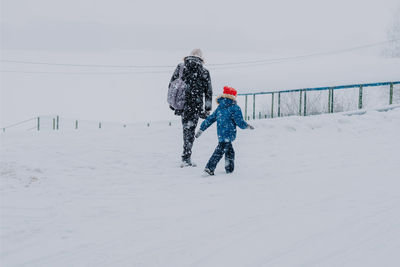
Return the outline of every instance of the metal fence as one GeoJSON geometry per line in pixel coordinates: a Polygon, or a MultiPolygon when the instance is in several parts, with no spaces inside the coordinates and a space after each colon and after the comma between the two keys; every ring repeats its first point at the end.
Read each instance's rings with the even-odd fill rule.
{"type": "Polygon", "coordinates": [[[395,86],[400,84],[400,80],[392,82],[385,82],[361,84],[344,85],[327,87],[307,88],[286,90],[276,91],[238,94],[238,102],[244,111],[244,115],[246,120],[296,115],[303,116],[352,110],[373,106],[373,104],[380,105],[394,104],[394,99],[400,103],[400,86],[394,96],[395,86]],[[249,108],[249,98],[252,98],[252,109],[249,108]],[[368,90],[371,88],[378,89],[373,91],[368,90]]]}
{"type": "MultiPolygon", "coordinates": [[[[362,84],[345,85],[328,87],[308,88],[276,91],[238,94],[238,103],[244,110],[244,115],[246,120],[254,119],[269,118],[296,115],[301,116],[361,109],[367,107],[371,107],[371,103],[379,106],[396,103],[400,104],[400,81],[395,81],[391,82],[385,82],[362,84]],[[252,109],[249,108],[249,98],[252,98],[252,109]],[[371,87],[374,91],[368,91],[371,87]]],[[[101,129],[109,124],[100,122],[65,119],[61,120],[60,116],[56,115],[42,116],[36,117],[1,128],[2,133],[3,132],[20,127],[26,131],[35,130],[39,131],[43,129],[52,130],[66,129],[95,128],[101,129]]],[[[115,128],[126,128],[128,124],[116,123],[112,123],[115,128]]],[[[145,127],[150,127],[149,121],[145,127]]],[[[171,127],[171,121],[167,124],[171,127]]]]}

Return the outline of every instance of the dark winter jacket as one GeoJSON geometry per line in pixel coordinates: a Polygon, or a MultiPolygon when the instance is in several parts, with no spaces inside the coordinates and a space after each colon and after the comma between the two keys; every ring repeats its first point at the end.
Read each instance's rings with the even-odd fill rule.
{"type": "Polygon", "coordinates": [[[203,122],[200,127],[200,130],[204,131],[216,121],[217,121],[217,126],[218,142],[231,142],[235,140],[236,136],[236,125],[242,129],[246,129],[249,125],[244,121],[241,109],[234,100],[226,98],[220,97],[217,101],[219,105],[217,109],[209,116],[203,122]]]}
{"type": "Polygon", "coordinates": [[[193,56],[187,56],[184,61],[184,65],[178,65],[171,79],[171,82],[179,77],[179,71],[181,66],[184,66],[184,69],[182,79],[188,86],[185,96],[185,100],[184,115],[189,117],[191,116],[198,115],[204,111],[211,111],[212,107],[212,91],[211,80],[210,75],[208,70],[203,67],[203,63],[201,59],[197,57],[193,56]],[[205,98],[205,103],[204,105],[203,98],[205,98]]]}

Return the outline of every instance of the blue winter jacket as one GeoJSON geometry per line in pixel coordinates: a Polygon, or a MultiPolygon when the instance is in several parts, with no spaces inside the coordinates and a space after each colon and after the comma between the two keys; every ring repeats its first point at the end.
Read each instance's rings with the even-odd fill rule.
{"type": "Polygon", "coordinates": [[[245,130],[249,125],[244,121],[241,109],[236,103],[236,101],[226,98],[220,97],[217,101],[219,105],[217,109],[209,116],[204,120],[200,127],[200,130],[204,131],[216,121],[217,121],[218,142],[231,142],[235,140],[236,136],[236,126],[237,126],[245,130]]]}

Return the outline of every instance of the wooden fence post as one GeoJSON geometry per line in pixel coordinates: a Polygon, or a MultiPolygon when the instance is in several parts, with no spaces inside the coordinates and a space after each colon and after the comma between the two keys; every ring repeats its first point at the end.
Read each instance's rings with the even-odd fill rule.
{"type": "Polygon", "coordinates": [[[331,107],[331,89],[329,89],[328,92],[328,113],[331,113],[331,109],[330,111],[331,107]]]}
{"type": "Polygon", "coordinates": [[[37,117],[37,130],[40,131],[40,117],[37,117]]]}
{"type": "Polygon", "coordinates": [[[76,120],[75,123],[75,129],[78,129],[78,120],[76,120]]]}
{"type": "Polygon", "coordinates": [[[393,83],[391,83],[390,86],[389,102],[389,105],[393,104],[393,83]]]}
{"type": "Polygon", "coordinates": [[[361,109],[362,109],[363,105],[363,89],[362,85],[360,85],[359,90],[359,99],[358,108],[361,109]]]}
{"type": "Polygon", "coordinates": [[[307,96],[306,95],[307,91],[304,91],[304,109],[303,107],[304,116],[306,116],[307,115],[306,110],[307,100],[307,96]]]}

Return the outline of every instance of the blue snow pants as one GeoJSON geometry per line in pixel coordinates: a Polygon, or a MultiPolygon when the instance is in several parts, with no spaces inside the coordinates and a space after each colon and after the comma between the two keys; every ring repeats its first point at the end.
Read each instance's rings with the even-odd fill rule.
{"type": "Polygon", "coordinates": [[[214,171],[219,161],[220,161],[224,154],[225,154],[225,169],[227,173],[232,173],[234,170],[234,166],[235,152],[234,150],[231,142],[219,142],[213,154],[209,160],[206,166],[206,168],[211,169],[209,170],[214,171]]]}

